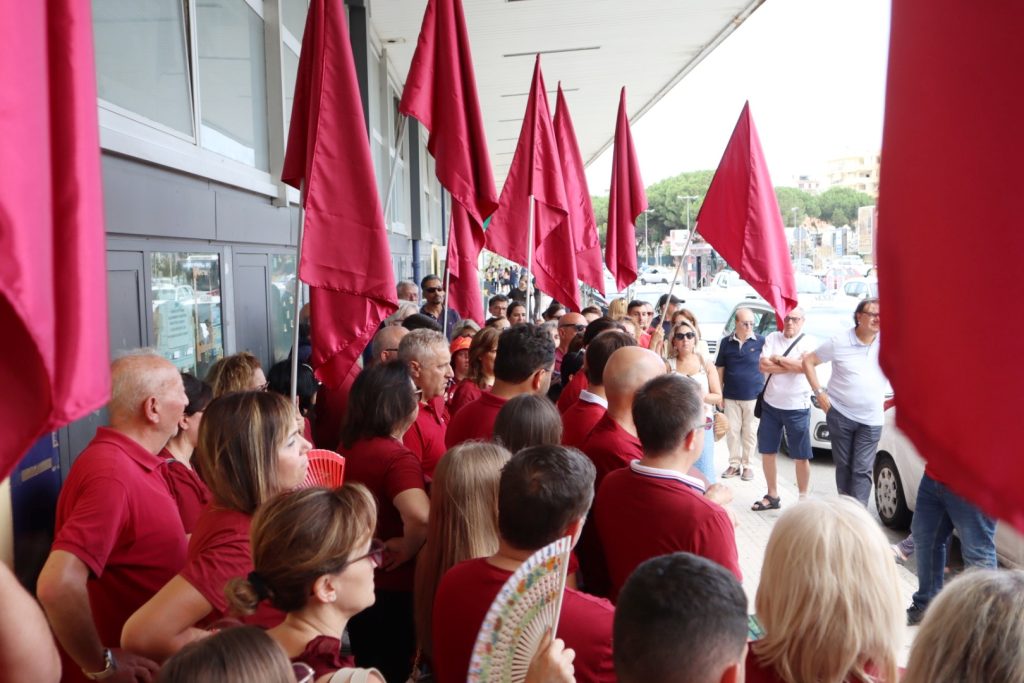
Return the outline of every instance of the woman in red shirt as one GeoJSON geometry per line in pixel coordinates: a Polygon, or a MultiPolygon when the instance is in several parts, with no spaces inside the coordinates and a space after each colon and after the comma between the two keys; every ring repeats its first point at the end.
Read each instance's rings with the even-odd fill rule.
{"type": "MultiPolygon", "coordinates": [[[[373,571],[381,561],[382,544],[371,539],[376,523],[376,503],[368,490],[359,484],[347,484],[334,490],[311,488],[279,496],[262,507],[254,517],[252,525],[252,550],[254,569],[246,578],[234,579],[227,587],[229,601],[238,613],[252,614],[263,600],[287,614],[284,621],[267,632],[294,662],[312,667],[316,681],[353,666],[351,658],[341,656],[341,636],[350,618],[374,603],[373,571]]],[[[369,681],[384,683],[380,674],[371,670],[369,681]]]]}
{"type": "Polygon", "coordinates": [[[755,601],[756,611],[766,636],[750,645],[746,665],[746,683],[802,683],[808,681],[836,683],[896,683],[899,679],[897,659],[904,630],[904,616],[896,566],[887,539],[863,506],[845,496],[804,502],[781,515],[769,538],[755,601]]]}
{"type": "Polygon", "coordinates": [[[448,405],[449,414],[453,415],[462,407],[480,397],[485,391],[489,391],[494,382],[494,364],[497,352],[498,339],[500,335],[499,331],[490,327],[485,327],[475,334],[469,348],[469,371],[468,376],[457,383],[448,405]]]}
{"type": "Polygon", "coordinates": [[[204,412],[213,397],[212,389],[208,384],[187,373],[182,373],[182,379],[188,402],[178,426],[178,433],[169,440],[161,455],[166,458],[163,474],[172,495],[176,501],[186,534],[190,536],[200,515],[210,498],[209,490],[193,468],[191,459],[198,442],[199,429],[204,412]]]}
{"type": "MultiPolygon", "coordinates": [[[[230,393],[211,402],[202,421],[196,454],[198,467],[212,494],[212,502],[201,515],[190,540],[185,567],[126,622],[122,635],[122,646],[160,662],[191,642],[210,634],[204,628],[228,615],[224,587],[230,579],[252,572],[249,531],[252,516],[259,506],[278,494],[295,488],[305,479],[310,443],[302,438],[295,408],[284,396],[262,392],[230,393]]],[[[280,622],[284,615],[268,606],[245,621],[268,628],[280,622]]]]}
{"type": "Polygon", "coordinates": [[[378,668],[389,682],[408,678],[415,646],[413,623],[413,596],[414,560],[425,540],[429,510],[429,500],[424,489],[424,477],[420,460],[402,442],[402,437],[416,419],[418,412],[417,392],[404,362],[395,361],[365,369],[353,383],[342,433],[340,451],[346,458],[346,480],[363,484],[375,495],[379,505],[375,534],[385,545],[383,563],[375,574],[376,604],[349,622],[349,633],[358,666],[378,668]]]}

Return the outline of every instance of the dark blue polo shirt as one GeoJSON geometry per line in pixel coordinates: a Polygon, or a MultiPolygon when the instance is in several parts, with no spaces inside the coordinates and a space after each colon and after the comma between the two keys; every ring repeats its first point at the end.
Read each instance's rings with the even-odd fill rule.
{"type": "Polygon", "coordinates": [[[759,370],[759,361],[765,338],[756,334],[741,344],[734,336],[725,337],[720,341],[715,366],[724,368],[723,398],[735,400],[754,400],[764,385],[765,377],[759,370]]]}

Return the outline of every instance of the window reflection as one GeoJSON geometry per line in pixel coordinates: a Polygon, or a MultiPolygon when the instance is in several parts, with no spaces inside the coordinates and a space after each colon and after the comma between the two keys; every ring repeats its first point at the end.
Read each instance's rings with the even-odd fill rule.
{"type": "Polygon", "coordinates": [[[150,254],[152,278],[151,282],[154,346],[181,371],[204,377],[214,362],[224,355],[223,348],[220,293],[221,279],[219,255],[215,253],[154,252],[150,254]]]}
{"type": "Polygon", "coordinates": [[[271,254],[271,281],[270,304],[273,353],[273,359],[275,363],[288,358],[293,342],[294,333],[296,258],[294,254],[271,254]]]}

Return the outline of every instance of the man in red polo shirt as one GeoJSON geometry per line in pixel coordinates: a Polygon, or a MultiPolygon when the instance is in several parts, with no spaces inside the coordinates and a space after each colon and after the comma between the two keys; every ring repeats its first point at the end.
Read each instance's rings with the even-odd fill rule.
{"type": "Polygon", "coordinates": [[[445,437],[449,416],[444,401],[444,392],[453,373],[448,342],[442,333],[427,329],[418,329],[410,332],[402,338],[398,348],[398,358],[407,364],[410,375],[420,392],[419,412],[416,420],[403,437],[403,443],[420,459],[426,481],[431,481],[437,463],[446,452],[445,437]]]}
{"type": "Polygon", "coordinates": [[[582,449],[592,429],[605,414],[608,406],[603,380],[603,373],[611,355],[622,347],[636,347],[636,341],[627,332],[611,329],[596,336],[586,348],[583,371],[589,387],[581,391],[578,399],[562,414],[563,426],[563,445],[582,449]]]}
{"type": "Polygon", "coordinates": [[[630,574],[641,562],[652,557],[679,551],[689,552],[717,562],[741,579],[733,524],[725,509],[705,496],[705,487],[702,481],[687,474],[702,452],[706,429],[702,398],[698,384],[685,377],[673,374],[656,377],[638,391],[633,402],[633,421],[643,447],[643,458],[607,475],[598,492],[593,515],[611,579],[613,601],[630,574]]]}
{"type": "Polygon", "coordinates": [[[188,402],[178,370],[168,361],[154,354],[135,354],[116,360],[111,366],[113,394],[108,406],[110,427],[102,428],[74,463],[57,503],[55,542],[38,580],[37,593],[64,653],[64,681],[102,680],[135,682],[137,673],[156,672],[156,665],[149,660],[118,648],[123,623],[183,567],[186,556],[186,538],[176,504],[161,473],[165,461],[157,455],[175,432],[188,402]]]}
{"type": "Polygon", "coordinates": [[[634,393],[650,379],[665,374],[666,368],[662,359],[656,354],[646,349],[635,346],[618,349],[610,355],[602,376],[608,404],[607,412],[592,429],[581,450],[593,461],[597,470],[596,487],[598,491],[605,476],[612,471],[626,466],[632,461],[641,457],[642,451],[633,422],[632,409],[634,393]]]}
{"type": "MultiPolygon", "coordinates": [[[[464,561],[448,571],[442,579],[434,601],[432,619],[434,673],[440,683],[462,683],[466,680],[473,648],[481,625],[493,600],[513,572],[537,550],[566,535],[578,539],[592,497],[594,466],[578,451],[560,446],[537,446],[520,450],[505,466],[500,477],[498,500],[499,530],[499,549],[493,556],[464,561]]],[[[565,588],[557,636],[575,651],[574,667],[576,680],[582,683],[615,681],[611,644],[614,609],[608,601],[565,588]]]]}
{"type": "Polygon", "coordinates": [[[499,338],[494,368],[495,381],[492,390],[460,409],[452,419],[446,432],[445,441],[448,448],[470,440],[492,440],[493,428],[497,414],[509,398],[528,393],[545,395],[549,389],[555,354],[555,346],[550,334],[539,326],[528,323],[515,325],[503,332],[499,338]]]}

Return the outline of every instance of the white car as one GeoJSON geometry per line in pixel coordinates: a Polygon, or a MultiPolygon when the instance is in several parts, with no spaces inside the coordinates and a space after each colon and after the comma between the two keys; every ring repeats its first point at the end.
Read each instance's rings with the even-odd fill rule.
{"type": "MultiPolygon", "coordinates": [[[[880,519],[888,527],[900,530],[909,529],[921,479],[924,472],[925,464],[913,445],[895,425],[895,409],[888,400],[882,435],[878,445],[874,469],[875,499],[880,519]]],[[[1001,522],[997,523],[995,538],[997,556],[1002,563],[1010,567],[1024,568],[1024,538],[1009,525],[1001,522]]]]}
{"type": "MultiPolygon", "coordinates": [[[[676,267],[656,266],[647,266],[639,274],[638,279],[641,285],[654,284],[658,283],[669,284],[676,272],[676,267]]],[[[684,273],[680,272],[679,278],[675,280],[678,284],[683,282],[684,273]]]]}

